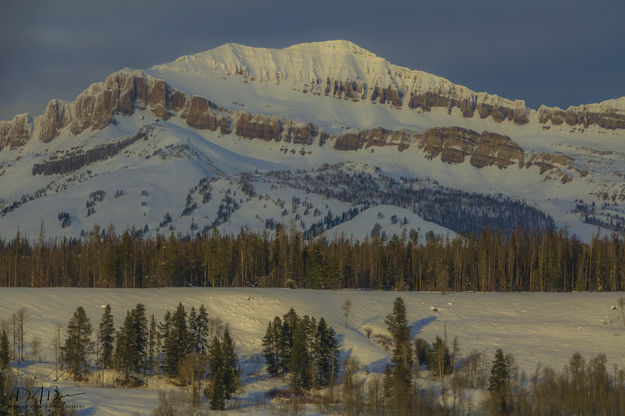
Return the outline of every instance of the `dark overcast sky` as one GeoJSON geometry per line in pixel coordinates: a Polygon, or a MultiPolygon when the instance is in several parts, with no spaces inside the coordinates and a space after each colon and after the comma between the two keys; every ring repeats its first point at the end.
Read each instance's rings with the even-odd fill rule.
{"type": "Polygon", "coordinates": [[[477,91],[485,91],[509,98],[523,98],[534,109],[542,103],[561,106],[594,102],[625,95],[625,0],[499,0],[361,1],[195,0],[106,0],[1,0],[0,9],[0,119],[9,119],[17,112],[41,113],[51,97],[71,100],[91,83],[103,80],[109,73],[124,67],[143,68],[170,61],[179,56],[211,49],[227,42],[267,47],[283,47],[296,43],[336,39],[350,40],[396,64],[437,74],[477,91]]]}

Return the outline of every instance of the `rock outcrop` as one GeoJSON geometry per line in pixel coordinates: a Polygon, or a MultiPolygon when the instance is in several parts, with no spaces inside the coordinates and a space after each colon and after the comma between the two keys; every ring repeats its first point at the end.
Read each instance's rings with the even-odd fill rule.
{"type": "Polygon", "coordinates": [[[403,150],[409,145],[411,140],[409,136],[406,132],[399,130],[389,130],[378,127],[374,129],[363,130],[356,133],[349,133],[338,136],[334,143],[334,148],[338,150],[346,151],[362,149],[363,147],[368,148],[374,146],[380,147],[385,146],[397,146],[399,150],[403,150]]]}
{"type": "Polygon", "coordinates": [[[176,112],[185,118],[187,114],[193,115],[190,124],[203,125],[208,122],[213,131],[217,128],[218,120],[214,119],[211,124],[199,115],[204,110],[203,102],[193,102],[187,95],[170,87],[165,81],[146,76],[140,72],[121,71],[110,75],[103,83],[95,83],[79,95],[74,102],[70,103],[59,100],[51,100],[43,114],[32,120],[28,114],[19,114],[10,121],[0,121],[0,148],[7,146],[16,147],[24,145],[36,131],[36,138],[45,143],[57,137],[62,129],[67,128],[73,134],[79,134],[89,128],[96,130],[104,128],[111,123],[116,115],[132,115],[137,109],[142,110],[149,108],[157,117],[166,119],[176,112]]]}
{"type": "Polygon", "coordinates": [[[12,148],[23,146],[31,137],[33,129],[33,123],[28,113],[17,114],[11,121],[0,121],[0,149],[9,146],[12,148]]]}
{"type": "Polygon", "coordinates": [[[235,134],[241,137],[252,139],[261,139],[267,141],[281,141],[282,127],[280,120],[275,117],[271,117],[263,115],[255,114],[250,115],[250,113],[242,112],[237,120],[235,128],[235,134]]]}
{"type": "Polygon", "coordinates": [[[517,143],[512,141],[509,137],[489,132],[478,133],[472,130],[456,127],[434,128],[415,135],[419,147],[432,159],[440,155],[442,161],[451,164],[463,163],[467,157],[472,165],[479,168],[493,165],[502,168],[515,164],[522,165],[524,158],[523,151],[517,143]]]}
{"type": "Polygon", "coordinates": [[[571,106],[564,110],[557,107],[553,107],[541,106],[537,113],[539,123],[546,124],[550,122],[554,125],[560,125],[564,122],[570,126],[578,126],[586,128],[592,125],[595,125],[607,129],[625,129],[625,96],[618,99],[604,101],[600,103],[577,106],[571,106]]]}
{"type": "Polygon", "coordinates": [[[133,136],[120,140],[100,145],[86,151],[80,149],[71,153],[58,158],[52,158],[42,163],[33,164],[32,175],[49,175],[69,173],[95,162],[107,159],[116,155],[123,149],[141,139],[147,139],[151,130],[148,126],[141,129],[133,136]]]}

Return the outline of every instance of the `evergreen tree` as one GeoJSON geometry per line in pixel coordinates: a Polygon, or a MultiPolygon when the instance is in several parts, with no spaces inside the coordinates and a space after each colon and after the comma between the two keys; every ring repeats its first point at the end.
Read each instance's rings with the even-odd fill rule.
{"type": "Polygon", "coordinates": [[[230,335],[228,328],[226,328],[224,332],[221,344],[221,350],[223,373],[224,397],[229,400],[234,393],[235,393],[239,385],[239,380],[241,372],[238,365],[238,356],[235,350],[235,344],[230,335]]]}
{"type": "Polygon", "coordinates": [[[91,341],[92,327],[86,314],[83,308],[80,305],[70,320],[67,327],[65,344],[62,348],[63,357],[63,361],[73,379],[77,380],[86,372],[88,365],[88,356],[93,350],[93,342],[91,341]]]}
{"type": "Polygon", "coordinates": [[[283,373],[286,373],[290,371],[291,359],[291,355],[294,338],[294,331],[298,324],[300,319],[294,309],[292,308],[283,316],[282,323],[282,327],[280,337],[280,366],[283,373]]]}
{"type": "MultiPolygon", "coordinates": [[[[263,349],[263,353],[267,366],[267,370],[270,376],[277,376],[280,370],[279,361],[279,349],[278,351],[279,340],[276,336],[276,332],[274,328],[274,324],[270,321],[267,328],[266,333],[262,341],[263,349]]],[[[279,322],[280,328],[281,326],[281,322],[279,322]]],[[[275,318],[279,319],[278,317],[275,318]]]]}
{"type": "Polygon", "coordinates": [[[184,355],[188,353],[190,349],[190,336],[187,327],[186,313],[182,304],[180,303],[169,321],[167,332],[163,347],[164,351],[163,363],[165,372],[170,378],[178,376],[179,372],[179,365],[184,355]]]}
{"type": "Polygon", "coordinates": [[[202,304],[196,314],[196,309],[192,307],[189,317],[189,330],[191,338],[191,350],[199,354],[204,354],[208,351],[209,335],[209,318],[206,309],[203,304],[202,304]]]}
{"type": "Polygon", "coordinates": [[[5,330],[3,328],[0,338],[0,371],[8,369],[10,365],[10,351],[9,340],[5,330]]]}
{"type": "Polygon", "coordinates": [[[310,388],[312,383],[310,357],[307,349],[306,328],[304,321],[300,321],[295,328],[293,335],[293,342],[290,357],[291,358],[290,367],[291,372],[290,383],[293,390],[297,393],[301,393],[302,391],[310,388]]]}
{"type": "Polygon", "coordinates": [[[209,406],[211,410],[225,410],[225,387],[222,382],[223,380],[223,367],[218,367],[213,375],[214,380],[211,394],[209,406]]]}
{"type": "Polygon", "coordinates": [[[402,298],[398,297],[394,300],[393,308],[393,312],[385,317],[385,323],[393,339],[393,354],[392,358],[394,383],[395,387],[401,390],[400,394],[404,395],[411,384],[412,352],[409,328],[407,324],[406,309],[405,304],[402,298]]]}
{"type": "Polygon", "coordinates": [[[195,343],[196,351],[200,354],[204,354],[208,351],[209,343],[209,317],[206,308],[203,303],[198,310],[197,321],[197,330],[195,334],[195,343]]]}
{"type": "Polygon", "coordinates": [[[437,335],[434,343],[427,349],[427,367],[432,373],[433,378],[437,379],[441,379],[444,375],[451,374],[453,370],[451,362],[451,357],[449,351],[449,349],[443,340],[437,335]]]}
{"type": "Polygon", "coordinates": [[[149,374],[153,375],[156,367],[157,361],[157,353],[158,355],[157,346],[157,342],[158,334],[157,327],[155,319],[154,314],[152,314],[150,320],[149,332],[148,339],[148,356],[147,358],[148,362],[149,374]]]}
{"type": "Polygon", "coordinates": [[[99,329],[99,338],[101,345],[101,364],[103,369],[111,368],[113,364],[113,355],[114,349],[115,331],[113,318],[110,305],[107,304],[101,319],[99,329]]]}
{"type": "Polygon", "coordinates": [[[145,313],[145,308],[143,304],[139,303],[131,312],[131,323],[132,325],[130,333],[131,338],[130,340],[130,369],[136,373],[141,373],[146,367],[147,362],[146,358],[147,354],[148,335],[147,320],[145,313]]]}
{"type": "Polygon", "coordinates": [[[116,370],[122,372],[125,380],[128,381],[130,373],[132,369],[132,331],[133,325],[131,312],[127,312],[127,313],[122,326],[115,336],[116,343],[115,348],[115,366],[116,370]]]}
{"type": "Polygon", "coordinates": [[[168,311],[166,311],[163,318],[163,321],[158,323],[158,334],[157,343],[160,350],[161,355],[160,364],[161,370],[167,373],[167,364],[164,358],[167,356],[167,341],[169,337],[171,322],[171,313],[168,311]]]}
{"type": "Polygon", "coordinates": [[[222,350],[222,345],[218,337],[214,337],[209,349],[209,360],[210,382],[211,388],[209,393],[210,397],[210,408],[213,410],[224,410],[226,397],[226,387],[224,383],[225,368],[224,363],[224,356],[222,350]]]}
{"type": "Polygon", "coordinates": [[[317,384],[321,386],[331,386],[335,384],[339,371],[339,356],[338,341],[336,338],[334,329],[328,326],[324,318],[321,318],[317,327],[315,336],[316,342],[316,350],[315,352],[317,384]]]}
{"type": "Polygon", "coordinates": [[[498,412],[503,415],[508,414],[508,408],[507,391],[509,383],[509,377],[510,377],[508,364],[506,359],[504,356],[502,349],[497,349],[491,369],[488,388],[491,394],[492,399],[498,412]]]}

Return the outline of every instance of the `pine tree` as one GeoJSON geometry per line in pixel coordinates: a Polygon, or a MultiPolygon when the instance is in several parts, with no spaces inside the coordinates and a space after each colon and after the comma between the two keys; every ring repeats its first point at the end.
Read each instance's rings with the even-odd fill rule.
{"type": "Polygon", "coordinates": [[[207,311],[203,303],[198,310],[197,321],[197,328],[194,339],[195,341],[196,352],[200,354],[204,354],[208,351],[209,343],[209,319],[207,311]]]}
{"type": "Polygon", "coordinates": [[[292,308],[283,316],[280,337],[280,366],[283,373],[286,373],[290,371],[291,359],[291,354],[294,338],[294,331],[298,324],[300,319],[294,309],[292,308]]]}
{"type": "Polygon", "coordinates": [[[127,313],[122,326],[115,336],[115,366],[116,370],[122,372],[125,381],[128,381],[131,370],[132,354],[132,326],[133,326],[131,313],[127,311],[127,313]]]}
{"type": "Polygon", "coordinates": [[[406,309],[405,304],[402,298],[398,297],[394,300],[393,308],[393,312],[385,317],[385,323],[392,336],[394,345],[392,358],[394,382],[395,387],[401,390],[400,395],[404,395],[411,384],[412,354],[410,335],[410,331],[407,324],[406,309]]]}
{"type": "Polygon", "coordinates": [[[164,358],[163,360],[165,373],[171,378],[179,375],[179,365],[184,355],[188,353],[190,349],[190,336],[187,327],[186,313],[182,304],[180,303],[169,321],[167,336],[164,341],[164,358]]]}
{"type": "Polygon", "coordinates": [[[136,373],[141,373],[146,368],[147,360],[146,361],[148,338],[147,319],[145,313],[145,308],[143,304],[139,303],[131,312],[131,325],[132,325],[130,333],[131,338],[130,341],[130,369],[136,373]]]}
{"type": "Polygon", "coordinates": [[[491,370],[488,389],[491,393],[491,397],[499,413],[503,415],[508,414],[508,407],[507,392],[509,381],[509,369],[507,361],[503,353],[502,349],[497,349],[491,370]]]}
{"type": "Polygon", "coordinates": [[[148,358],[147,356],[149,370],[149,374],[153,375],[156,367],[158,350],[157,352],[157,342],[158,334],[157,327],[155,319],[154,314],[152,314],[150,320],[149,332],[148,339],[148,358]]]}
{"type": "Polygon", "coordinates": [[[339,356],[338,341],[336,338],[334,329],[328,326],[324,318],[321,318],[317,327],[315,336],[316,342],[316,350],[314,355],[316,362],[316,372],[317,384],[321,386],[331,386],[335,384],[339,371],[339,356]]]}
{"type": "Polygon", "coordinates": [[[167,373],[167,362],[164,360],[167,355],[167,341],[169,337],[171,322],[171,313],[168,311],[166,311],[163,318],[163,321],[158,323],[158,334],[157,343],[161,353],[161,360],[160,364],[161,370],[167,373]]]}
{"type": "Polygon", "coordinates": [[[99,329],[99,338],[101,345],[101,363],[103,369],[112,368],[113,363],[113,359],[115,332],[114,323],[110,305],[107,304],[101,319],[99,329]]]}
{"type": "Polygon", "coordinates": [[[278,340],[275,336],[274,326],[272,322],[270,321],[267,328],[266,333],[262,341],[263,349],[263,353],[267,366],[267,370],[270,376],[277,376],[279,373],[279,361],[278,340]]]}
{"type": "Polygon", "coordinates": [[[210,408],[213,410],[224,410],[226,397],[226,388],[224,384],[224,366],[224,358],[222,350],[222,345],[218,337],[215,336],[209,348],[209,360],[210,382],[211,388],[209,393],[210,397],[210,408]]]}
{"type": "Polygon", "coordinates": [[[238,356],[235,350],[235,344],[230,335],[228,328],[226,328],[224,332],[221,344],[221,351],[223,366],[223,374],[224,396],[227,400],[231,398],[238,388],[239,384],[239,380],[241,373],[238,363],[238,356]]]}
{"type": "Polygon", "coordinates": [[[80,305],[70,320],[67,327],[65,344],[62,348],[63,360],[74,380],[79,379],[86,372],[88,365],[88,356],[93,350],[93,342],[91,341],[92,327],[86,314],[83,308],[80,305]]]}
{"type": "Polygon", "coordinates": [[[223,378],[223,367],[218,367],[213,375],[214,381],[209,405],[211,410],[225,410],[225,387],[222,382],[223,378]]]}
{"type": "Polygon", "coordinates": [[[189,317],[189,330],[191,338],[191,350],[199,354],[204,354],[208,351],[209,335],[209,318],[206,309],[203,304],[202,304],[196,314],[196,309],[192,307],[189,317]]]}
{"type": "Polygon", "coordinates": [[[449,351],[449,349],[443,340],[437,335],[435,341],[427,350],[427,367],[432,373],[433,378],[437,379],[441,379],[443,376],[451,373],[453,369],[451,362],[451,357],[449,351]]]}
{"type": "Polygon", "coordinates": [[[9,340],[5,330],[3,328],[0,338],[0,371],[8,369],[10,364],[10,351],[9,340]]]}
{"type": "Polygon", "coordinates": [[[296,327],[293,336],[293,342],[290,357],[291,358],[290,367],[291,372],[290,383],[292,388],[296,393],[300,393],[304,390],[311,388],[311,374],[310,357],[307,350],[306,333],[306,327],[304,322],[300,321],[296,327]]]}
{"type": "Polygon", "coordinates": [[[509,379],[509,372],[508,365],[503,353],[502,349],[497,349],[495,354],[495,358],[493,362],[493,366],[491,368],[491,373],[489,381],[489,391],[499,391],[507,387],[509,379]]]}

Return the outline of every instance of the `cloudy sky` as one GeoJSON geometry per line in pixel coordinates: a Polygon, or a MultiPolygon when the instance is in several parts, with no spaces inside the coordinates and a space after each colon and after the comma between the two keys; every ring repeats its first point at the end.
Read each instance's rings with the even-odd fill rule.
{"type": "Polygon", "coordinates": [[[71,100],[91,83],[102,80],[110,73],[123,67],[144,68],[173,60],[178,56],[207,50],[228,42],[257,46],[280,48],[296,43],[335,39],[350,40],[396,64],[437,74],[475,90],[486,91],[510,98],[523,98],[534,109],[542,103],[561,106],[594,102],[625,95],[625,0],[474,0],[470,1],[434,0],[374,0],[320,0],[314,1],[282,0],[122,0],[1,0],[0,10],[0,119],[10,119],[17,112],[41,113],[51,97],[71,100]]]}

